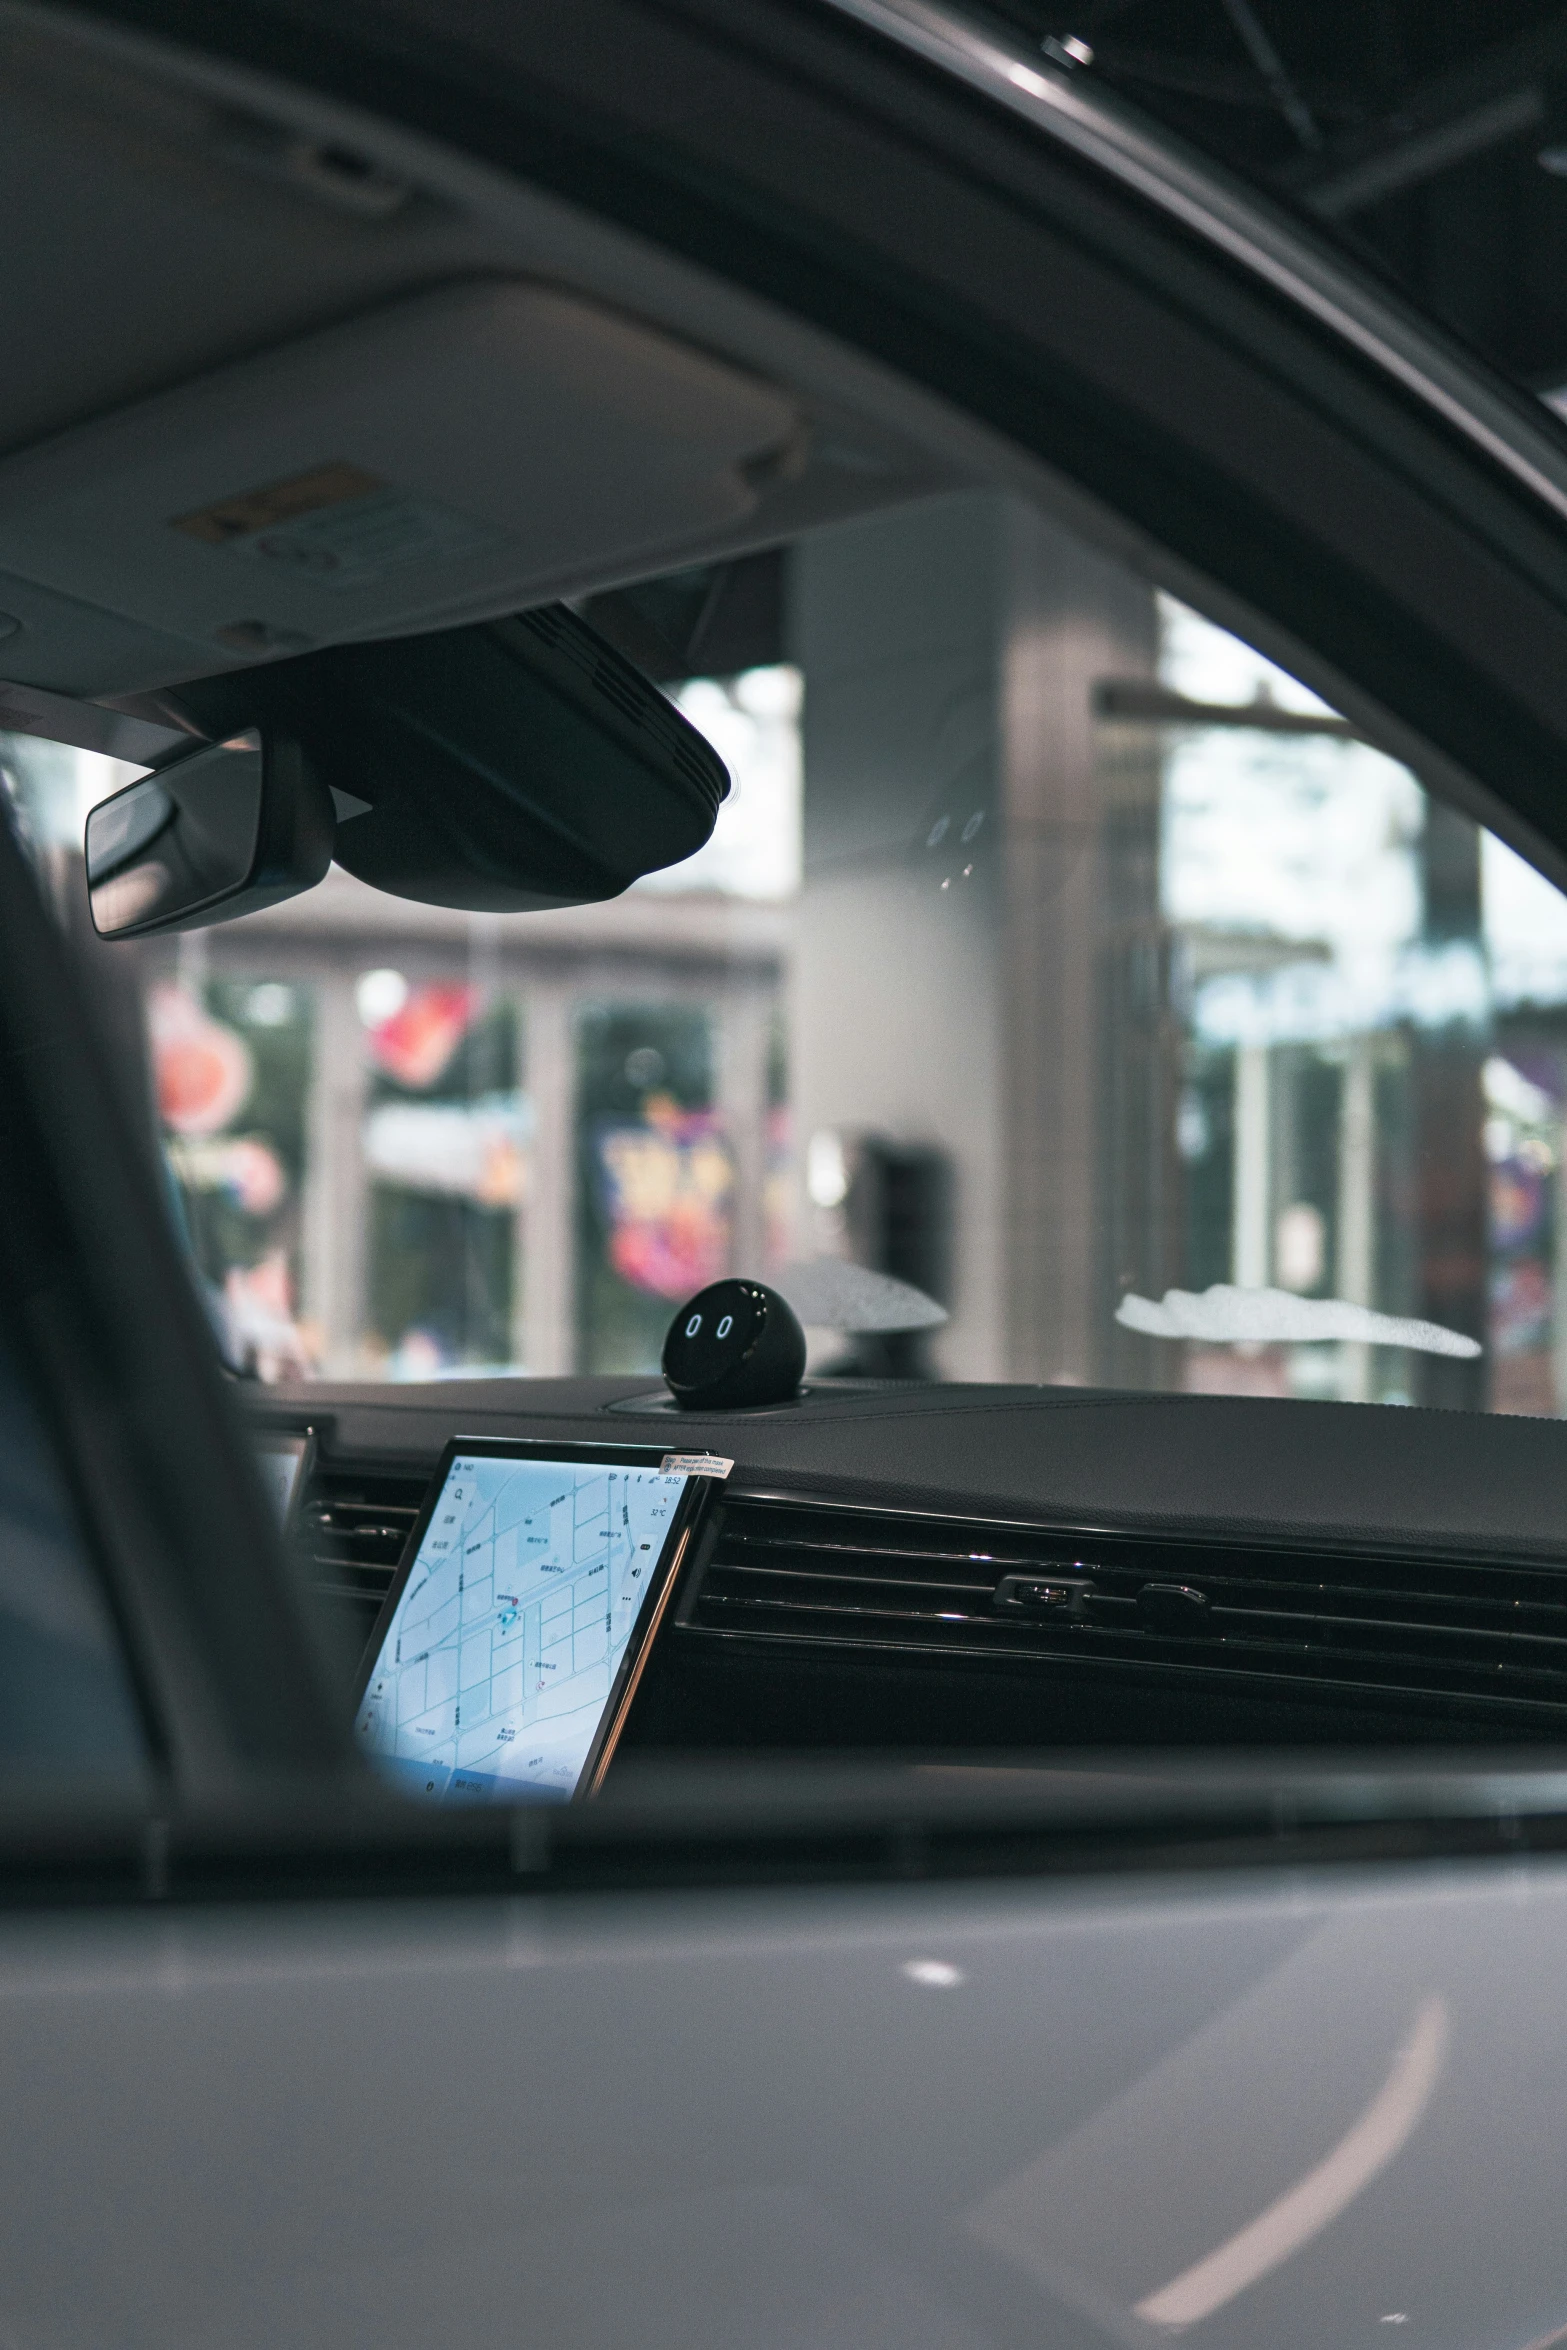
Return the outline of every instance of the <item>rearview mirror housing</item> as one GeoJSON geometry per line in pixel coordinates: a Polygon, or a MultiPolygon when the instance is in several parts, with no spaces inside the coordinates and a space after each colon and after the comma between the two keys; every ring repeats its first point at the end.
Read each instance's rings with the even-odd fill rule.
{"type": "Polygon", "coordinates": [[[286,735],[250,730],[224,741],[204,745],[157,769],[92,808],[86,821],[85,854],[89,904],[94,927],[106,939],[125,939],[196,928],[253,911],[309,889],[322,879],[332,858],[335,829],[333,802],[298,743],[286,735]]]}

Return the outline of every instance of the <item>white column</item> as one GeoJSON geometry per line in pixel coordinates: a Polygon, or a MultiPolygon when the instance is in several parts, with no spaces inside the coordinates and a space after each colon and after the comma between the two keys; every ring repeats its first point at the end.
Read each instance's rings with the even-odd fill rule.
{"type": "Polygon", "coordinates": [[[1559,1415],[1567,1416],[1567,1119],[1558,1130],[1555,1191],[1552,1344],[1552,1365],[1555,1408],[1559,1415]]]}
{"type": "Polygon", "coordinates": [[[303,1314],[319,1332],[324,1374],[349,1377],[357,1369],[365,1316],[368,1203],[363,1134],[367,1074],[363,1035],[350,974],[333,972],[317,983],[312,1077],[307,1130],[307,1165],[303,1220],[303,1314]]]}
{"type": "Polygon", "coordinates": [[[199,998],[210,977],[212,940],[206,928],[178,934],[176,948],[176,971],[179,984],[190,994],[199,998]]]}
{"type": "Polygon", "coordinates": [[[774,999],[770,989],[732,982],[717,1001],[716,1103],[734,1161],[735,1190],[730,1249],[730,1270],[759,1279],[767,1271],[764,1202],[767,1156],[768,1066],[774,999]]]}
{"type": "Polygon", "coordinates": [[[1239,1288],[1261,1288],[1269,1285],[1272,1255],[1269,1219],[1271,1200],[1271,1076],[1269,1048],[1254,1044],[1236,1047],[1233,1134],[1233,1281],[1239,1288]]]}
{"type": "MultiPolygon", "coordinates": [[[[1343,1074],[1339,1126],[1336,1293],[1343,1301],[1368,1307],[1374,1305],[1375,1235],[1375,1136],[1374,1043],[1368,1036],[1352,1040],[1343,1074]]],[[[1365,1402],[1371,1395],[1370,1347],[1353,1341],[1342,1348],[1342,1399],[1365,1402]]]]}
{"type": "Polygon", "coordinates": [[[527,1085],[533,1120],[525,1200],[517,1223],[514,1291],[514,1357],[534,1375],[560,1375],[575,1365],[575,1190],[576,1134],[575,1066],[571,992],[563,981],[543,979],[531,983],[527,992],[525,1037],[527,1085]]]}
{"type": "Polygon", "coordinates": [[[1003,1271],[1006,1137],[1000,999],[1003,951],[1000,812],[997,802],[998,607],[1005,589],[1005,506],[998,498],[939,498],[805,537],[790,561],[791,639],[807,679],[803,717],[805,878],[798,909],[789,1052],[793,1117],[802,1146],[816,1130],[863,1131],[940,1150],[951,1165],[960,1206],[953,1229],[952,1319],[939,1333],[935,1357],[949,1379],[1006,1376],[1007,1286],[1003,1271]],[[975,813],[982,815],[967,876],[955,856],[924,841],[940,812],[956,844],[975,813]]]}

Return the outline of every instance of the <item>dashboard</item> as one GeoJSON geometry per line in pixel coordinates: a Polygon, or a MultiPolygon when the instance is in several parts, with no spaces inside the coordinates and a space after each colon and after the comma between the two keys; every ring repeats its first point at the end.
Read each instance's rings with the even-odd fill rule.
{"type": "Polygon", "coordinates": [[[644,1377],[449,1381],[420,1386],[324,1385],[247,1393],[244,1411],[261,1446],[307,1437],[290,1534],[341,1664],[346,1702],[441,1458],[455,1438],[710,1449],[734,1464],[679,1575],[616,1753],[617,1773],[641,1755],[872,1749],[919,1755],[1061,1747],[1189,1749],[1552,1742],[1567,1732],[1567,1429],[1554,1422],[1420,1410],[1022,1387],[819,1381],[788,1405],[700,1414],[679,1410],[644,1377]]]}

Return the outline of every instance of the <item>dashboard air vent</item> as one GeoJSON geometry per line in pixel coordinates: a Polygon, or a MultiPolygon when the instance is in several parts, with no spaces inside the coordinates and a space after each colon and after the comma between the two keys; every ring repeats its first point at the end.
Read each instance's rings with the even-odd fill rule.
{"type": "Polygon", "coordinates": [[[329,1462],[318,1463],[297,1519],[296,1541],[318,1593],[327,1600],[353,1603],[370,1617],[379,1611],[424,1498],[428,1477],[418,1470],[376,1469],[366,1471],[329,1462]]]}
{"type": "Polygon", "coordinates": [[[1454,1697],[1567,1705],[1567,1564],[1472,1560],[1426,1554],[1342,1552],[1059,1530],[740,1497],[727,1501],[708,1560],[682,1600],[679,1621],[686,1632],[875,1650],[1135,1665],[1454,1697]]]}

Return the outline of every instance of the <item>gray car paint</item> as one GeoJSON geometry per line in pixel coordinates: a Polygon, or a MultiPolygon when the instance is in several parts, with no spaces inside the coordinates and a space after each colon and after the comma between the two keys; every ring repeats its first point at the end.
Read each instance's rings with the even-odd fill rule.
{"type": "Polygon", "coordinates": [[[1427,2019],[1425,2087],[1358,2193],[1188,2332],[1202,2345],[1526,2347],[1567,2323],[1567,2001],[1561,1996],[1567,1868],[1551,1862],[975,1888],[561,1897],[7,1919],[0,1940],[0,2339],[10,2348],[223,2346],[639,2345],[642,2350],[968,2350],[980,2344],[1154,2343],[1176,2337],[1137,2308],[1258,2223],[1352,2144],[1427,2019]]]}

